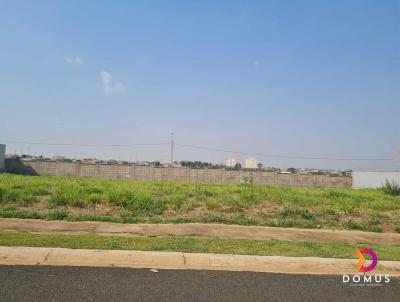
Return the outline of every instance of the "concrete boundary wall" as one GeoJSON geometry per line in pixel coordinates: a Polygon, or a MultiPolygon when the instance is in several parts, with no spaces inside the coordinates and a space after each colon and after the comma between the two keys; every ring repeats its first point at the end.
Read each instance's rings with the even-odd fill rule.
{"type": "Polygon", "coordinates": [[[4,172],[5,168],[5,164],[6,150],[6,145],[0,144],[0,172],[4,172]]]}
{"type": "Polygon", "coordinates": [[[380,188],[386,181],[387,180],[391,182],[393,181],[398,184],[400,185],[400,172],[361,172],[355,171],[357,172],[353,172],[353,188],[380,188]]]}
{"type": "Polygon", "coordinates": [[[21,161],[17,159],[6,159],[6,172],[27,175],[56,176],[90,178],[122,179],[139,180],[166,181],[175,181],[193,183],[239,183],[243,181],[244,176],[252,175],[255,184],[263,184],[275,186],[311,187],[332,188],[351,188],[352,184],[352,178],[348,176],[308,175],[304,174],[280,174],[275,172],[253,171],[255,172],[241,171],[228,171],[224,169],[197,169],[182,167],[161,167],[129,165],[84,164],[77,162],[37,161],[21,161]]]}

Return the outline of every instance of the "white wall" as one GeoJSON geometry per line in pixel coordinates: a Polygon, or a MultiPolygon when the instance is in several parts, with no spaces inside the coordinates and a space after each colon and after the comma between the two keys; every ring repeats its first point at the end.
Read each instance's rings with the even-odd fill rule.
{"type": "Polygon", "coordinates": [[[398,182],[396,183],[400,184],[400,172],[353,172],[352,176],[353,176],[352,184],[353,188],[380,188],[386,181],[386,180],[398,182]]]}
{"type": "Polygon", "coordinates": [[[5,168],[5,154],[6,146],[1,144],[0,145],[0,171],[4,170],[5,168]]]}

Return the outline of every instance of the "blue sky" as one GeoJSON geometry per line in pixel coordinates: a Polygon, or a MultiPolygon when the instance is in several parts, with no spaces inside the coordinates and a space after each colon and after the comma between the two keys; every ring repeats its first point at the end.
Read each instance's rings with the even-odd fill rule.
{"type": "MultiPolygon", "coordinates": [[[[231,150],[299,156],[347,158],[393,158],[400,145],[400,1],[356,1],[0,1],[0,103],[1,107],[0,140],[7,141],[59,142],[101,144],[149,143],[168,142],[173,131],[176,142],[231,150]]],[[[169,147],[93,148],[34,146],[7,144],[8,152],[27,152],[40,154],[147,160],[169,159],[169,147]]],[[[400,162],[364,161],[291,160],[259,157],[260,161],[269,166],[317,167],[392,170],[400,170],[400,162]]],[[[177,148],[174,159],[223,162],[234,154],[177,148]]]]}

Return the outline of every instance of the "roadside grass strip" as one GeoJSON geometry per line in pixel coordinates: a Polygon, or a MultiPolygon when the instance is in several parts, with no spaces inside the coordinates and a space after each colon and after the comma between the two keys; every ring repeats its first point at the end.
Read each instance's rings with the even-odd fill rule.
{"type": "Polygon", "coordinates": [[[275,187],[245,182],[241,184],[204,184],[146,181],[116,180],[12,175],[5,173],[0,175],[0,218],[23,218],[76,221],[103,221],[125,223],[213,223],[268,226],[279,227],[346,229],[377,232],[400,232],[400,197],[382,189],[339,189],[275,187]]]}
{"type": "MultiPolygon", "coordinates": [[[[4,232],[0,234],[0,246],[41,247],[52,247],[74,249],[124,250],[153,251],[160,251],[194,253],[234,254],[239,255],[280,256],[303,257],[338,258],[347,259],[356,259],[355,251],[357,248],[364,247],[364,245],[352,245],[336,243],[326,243],[295,241],[261,240],[227,239],[201,239],[186,237],[131,237],[101,236],[92,234],[78,235],[61,235],[57,234],[51,235],[40,234],[4,232]]],[[[400,261],[400,246],[368,245],[368,247],[374,250],[377,254],[380,260],[385,260],[400,261]]]]}

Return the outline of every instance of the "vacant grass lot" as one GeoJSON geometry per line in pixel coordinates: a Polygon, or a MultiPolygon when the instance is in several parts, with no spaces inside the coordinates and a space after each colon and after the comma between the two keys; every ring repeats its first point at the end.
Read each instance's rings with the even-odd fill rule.
{"type": "MultiPolygon", "coordinates": [[[[0,246],[56,247],[78,249],[101,249],[132,250],[155,251],[167,251],[201,253],[238,254],[249,255],[278,256],[309,257],[340,258],[356,259],[355,249],[363,246],[332,243],[300,242],[270,240],[264,241],[233,239],[202,239],[175,237],[107,237],[96,235],[47,235],[23,233],[0,233],[0,246]]],[[[368,246],[378,253],[380,260],[392,260],[396,261],[400,260],[400,246],[368,246]]]]}
{"type": "Polygon", "coordinates": [[[132,223],[142,222],[159,223],[172,223],[193,222],[275,226],[284,227],[354,229],[381,232],[400,232],[400,196],[392,196],[379,189],[354,190],[350,189],[322,189],[286,188],[254,185],[250,182],[239,184],[200,185],[184,183],[134,181],[122,180],[82,179],[14,175],[10,174],[0,174],[0,217],[32,218],[58,220],[93,220],[132,223]]]}

